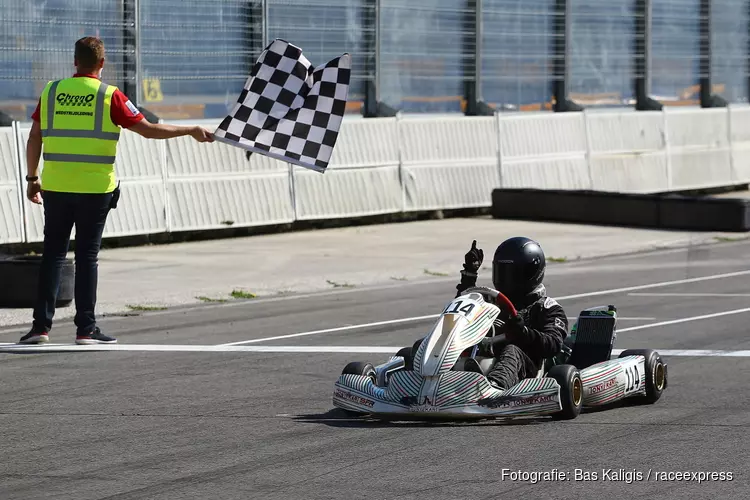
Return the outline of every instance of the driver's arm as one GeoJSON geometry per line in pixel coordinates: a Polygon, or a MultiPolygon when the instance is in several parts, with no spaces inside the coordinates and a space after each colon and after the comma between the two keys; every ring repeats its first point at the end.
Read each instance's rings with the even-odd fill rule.
{"type": "Polygon", "coordinates": [[[511,321],[506,332],[506,337],[511,342],[536,357],[545,358],[553,356],[559,353],[568,330],[568,322],[566,313],[558,303],[551,299],[547,299],[536,316],[540,319],[538,324],[523,325],[519,324],[514,328],[511,321]]]}

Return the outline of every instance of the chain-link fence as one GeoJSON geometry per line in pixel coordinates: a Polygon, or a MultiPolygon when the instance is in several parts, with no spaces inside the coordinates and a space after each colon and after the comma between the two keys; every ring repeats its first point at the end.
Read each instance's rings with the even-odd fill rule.
{"type": "Polygon", "coordinates": [[[750,0],[627,0],[620,2],[596,0],[213,0],[0,0],[0,110],[16,119],[28,120],[46,81],[72,75],[74,41],[86,35],[102,36],[108,53],[103,79],[120,87],[136,103],[165,118],[220,118],[236,99],[256,58],[269,42],[278,37],[299,45],[314,64],[321,64],[347,51],[353,56],[352,80],[348,112],[357,114],[399,110],[406,112],[472,112],[493,109],[516,111],[557,109],[562,99],[586,106],[633,106],[649,96],[666,104],[705,104],[714,93],[730,102],[747,102],[750,0]]]}
{"type": "Polygon", "coordinates": [[[481,96],[484,101],[500,109],[517,110],[535,110],[544,109],[545,104],[551,102],[552,90],[550,83],[562,77],[555,76],[553,64],[555,40],[565,36],[558,33],[558,25],[564,23],[564,16],[555,9],[555,0],[520,1],[516,0],[484,0],[482,4],[480,41],[481,79],[481,96]]]}
{"type": "Polygon", "coordinates": [[[608,2],[600,0],[577,0],[571,4],[572,27],[570,40],[571,44],[570,93],[573,100],[584,105],[619,105],[632,103],[634,99],[635,54],[636,22],[638,18],[635,2],[608,2]]]}
{"type": "Polygon", "coordinates": [[[122,36],[124,29],[122,10],[119,2],[96,0],[0,0],[0,109],[17,118],[28,119],[34,108],[39,95],[48,81],[71,76],[74,71],[73,49],[76,39],[95,34],[104,40],[108,59],[103,72],[103,78],[115,85],[123,85],[122,59],[124,51],[122,36]]]}

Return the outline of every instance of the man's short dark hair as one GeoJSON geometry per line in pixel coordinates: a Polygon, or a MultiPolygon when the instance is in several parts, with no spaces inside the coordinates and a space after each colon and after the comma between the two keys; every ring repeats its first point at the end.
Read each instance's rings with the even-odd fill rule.
{"type": "Polygon", "coordinates": [[[78,40],[75,45],[75,58],[78,63],[78,66],[89,69],[96,67],[99,62],[105,58],[104,44],[100,38],[96,37],[85,37],[78,40]]]}

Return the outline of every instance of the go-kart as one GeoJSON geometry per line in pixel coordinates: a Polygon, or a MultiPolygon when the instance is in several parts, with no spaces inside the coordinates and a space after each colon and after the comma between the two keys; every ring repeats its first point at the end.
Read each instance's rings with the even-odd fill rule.
{"type": "Polygon", "coordinates": [[[583,407],[601,406],[628,398],[654,404],[667,387],[667,364],[655,350],[625,350],[615,359],[610,359],[616,336],[617,311],[614,306],[595,307],[582,311],[558,354],[545,360],[534,378],[527,378],[506,390],[495,388],[486,377],[495,362],[494,347],[507,340],[493,325],[516,314],[513,304],[499,291],[485,287],[472,287],[451,301],[442,312],[428,336],[400,350],[386,362],[377,366],[366,362],[352,362],[346,365],[335,384],[332,404],[352,415],[367,415],[389,419],[462,418],[480,418],[549,415],[556,419],[573,419],[579,415],[583,407]],[[474,360],[466,371],[468,358],[474,360]]]}

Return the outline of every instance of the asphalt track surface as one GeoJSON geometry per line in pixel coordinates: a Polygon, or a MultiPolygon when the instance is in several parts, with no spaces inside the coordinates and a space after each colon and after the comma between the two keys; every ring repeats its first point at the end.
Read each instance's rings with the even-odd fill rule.
{"type": "MultiPolygon", "coordinates": [[[[748,327],[750,316],[750,243],[732,243],[688,249],[550,265],[547,286],[572,318],[583,308],[615,303],[621,318],[616,348],[654,348],[668,352],[670,387],[654,406],[621,405],[602,411],[586,411],[574,421],[557,422],[544,418],[457,424],[386,423],[348,419],[331,408],[332,386],[345,363],[355,359],[378,362],[387,359],[386,351],[408,345],[424,334],[436,313],[453,297],[455,281],[445,279],[239,303],[204,306],[124,318],[105,318],[100,325],[119,339],[118,350],[99,352],[46,352],[3,353],[13,346],[0,345],[0,499],[330,499],[371,498],[395,499],[584,498],[749,498],[747,466],[750,450],[747,380],[750,366],[748,327]],[[568,480],[530,480],[502,473],[565,471],[568,480]],[[661,473],[710,473],[700,483],[696,475],[680,480],[661,473]],[[422,316],[429,318],[363,327],[357,325],[422,316]],[[731,480],[711,480],[711,472],[731,474],[731,480]],[[576,468],[593,480],[578,480],[576,468]],[[730,351],[731,356],[719,356],[713,350],[730,351]],[[309,352],[288,352],[303,345],[309,352]]],[[[71,344],[73,332],[70,323],[57,325],[50,343],[71,344]]],[[[15,343],[21,330],[1,331],[0,343],[15,343]]]]}

